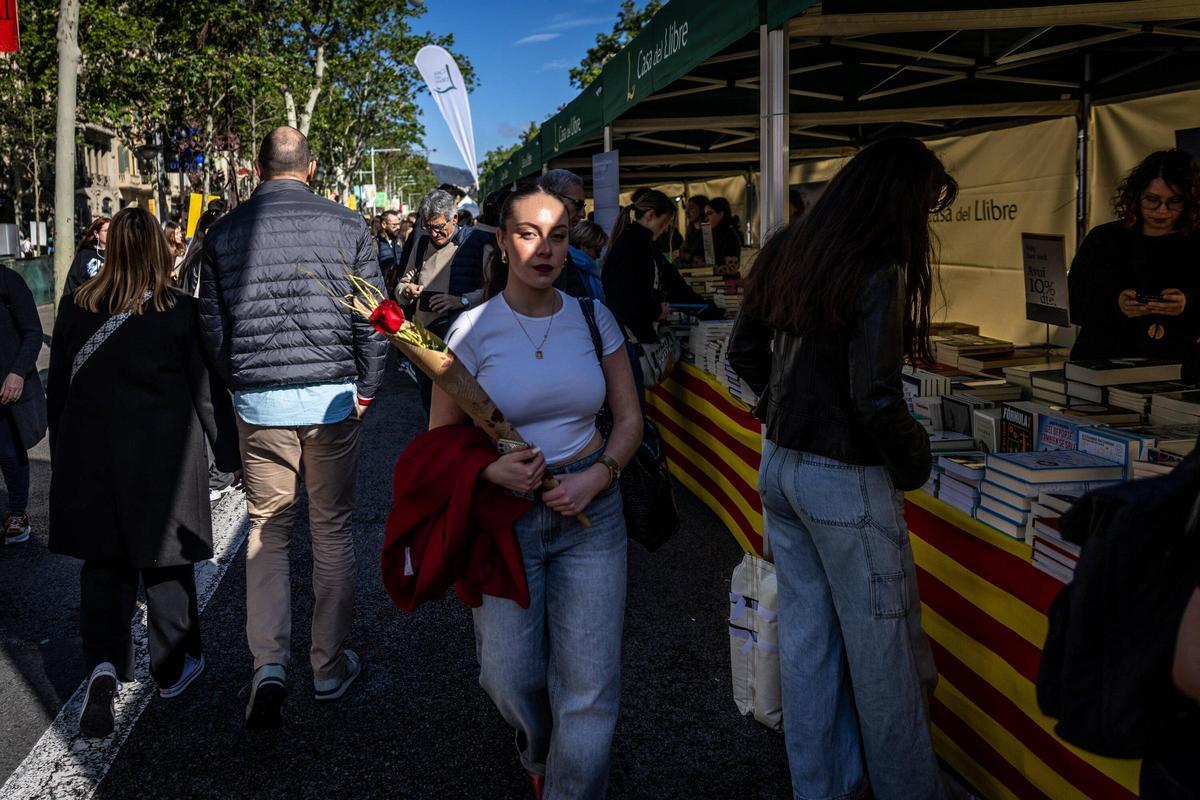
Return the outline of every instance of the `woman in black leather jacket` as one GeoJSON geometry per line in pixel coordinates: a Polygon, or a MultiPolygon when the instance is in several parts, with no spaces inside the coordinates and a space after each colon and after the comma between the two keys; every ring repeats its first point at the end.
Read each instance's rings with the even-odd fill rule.
{"type": "Polygon", "coordinates": [[[749,278],[744,307],[729,344],[729,362],[762,399],[756,411],[766,424],[760,478],[766,529],[776,560],[780,603],[779,629],[786,742],[796,797],[861,797],[869,790],[880,800],[945,797],[932,745],[925,697],[936,678],[929,646],[921,630],[919,602],[901,492],[922,486],[932,467],[928,438],[906,409],[900,379],[904,358],[928,357],[929,305],[933,281],[929,214],[951,204],[957,187],[934,154],[914,139],[879,142],[858,153],[834,179],[810,211],[764,245],[749,278]]]}

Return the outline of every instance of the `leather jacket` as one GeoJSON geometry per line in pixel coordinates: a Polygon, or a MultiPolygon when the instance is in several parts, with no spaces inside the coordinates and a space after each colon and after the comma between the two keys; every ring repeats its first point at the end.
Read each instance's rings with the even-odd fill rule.
{"type": "Polygon", "coordinates": [[[854,317],[843,330],[833,333],[800,334],[772,330],[762,321],[743,313],[738,318],[728,346],[728,362],[761,399],[754,413],[765,422],[765,437],[780,446],[858,465],[886,465],[897,489],[907,491],[922,487],[931,472],[929,437],[908,411],[902,390],[904,283],[900,265],[891,265],[873,274],[862,290],[854,317]]]}

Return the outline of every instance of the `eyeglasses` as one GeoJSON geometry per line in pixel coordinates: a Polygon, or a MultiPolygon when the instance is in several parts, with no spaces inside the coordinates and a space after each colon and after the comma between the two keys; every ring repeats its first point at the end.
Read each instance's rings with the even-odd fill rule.
{"type": "Polygon", "coordinates": [[[1186,204],[1185,198],[1178,196],[1174,196],[1165,200],[1157,195],[1153,194],[1143,194],[1140,199],[1140,206],[1143,211],[1153,211],[1159,209],[1165,202],[1166,208],[1170,211],[1178,211],[1184,208],[1186,204]]]}
{"type": "Polygon", "coordinates": [[[445,235],[451,223],[445,223],[438,225],[433,225],[426,222],[423,226],[424,230],[432,234],[445,235]]]}

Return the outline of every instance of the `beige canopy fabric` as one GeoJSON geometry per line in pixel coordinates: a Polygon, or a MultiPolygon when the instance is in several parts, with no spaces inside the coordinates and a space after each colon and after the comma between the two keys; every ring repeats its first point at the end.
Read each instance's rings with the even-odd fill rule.
{"type": "Polygon", "coordinates": [[[1092,116],[1093,145],[1089,167],[1089,219],[1093,226],[1114,219],[1112,199],[1120,179],[1151,152],[1175,147],[1177,130],[1200,128],[1200,89],[1094,106],[1092,116]]]}

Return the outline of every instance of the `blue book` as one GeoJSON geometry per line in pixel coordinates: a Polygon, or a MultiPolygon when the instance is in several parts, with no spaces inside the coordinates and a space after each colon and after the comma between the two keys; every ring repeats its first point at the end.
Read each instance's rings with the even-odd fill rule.
{"type": "Polygon", "coordinates": [[[1090,427],[1089,423],[1072,420],[1060,415],[1052,413],[1043,413],[1038,415],[1038,441],[1035,450],[1042,451],[1072,450],[1076,448],[1077,435],[1080,429],[1090,427]]]}
{"type": "Polygon", "coordinates": [[[1025,483],[1034,484],[1115,480],[1123,479],[1124,468],[1121,464],[1087,453],[1071,450],[1050,452],[1000,453],[987,455],[986,459],[989,470],[993,469],[1025,483]]]}
{"type": "Polygon", "coordinates": [[[1146,440],[1142,437],[1128,434],[1118,429],[1103,427],[1096,428],[1082,428],[1077,432],[1076,447],[1078,451],[1088,453],[1121,464],[1124,469],[1123,477],[1129,479],[1132,463],[1144,459],[1147,448],[1146,440]]]}

